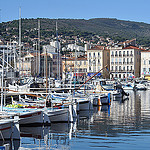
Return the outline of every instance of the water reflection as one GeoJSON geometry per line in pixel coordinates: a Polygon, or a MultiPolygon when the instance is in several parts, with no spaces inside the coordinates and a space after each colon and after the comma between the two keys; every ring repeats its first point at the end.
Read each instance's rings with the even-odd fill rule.
{"type": "Polygon", "coordinates": [[[149,91],[140,91],[132,92],[134,91],[129,91],[130,94],[128,99],[114,101],[112,100],[110,106],[106,105],[98,107],[94,107],[93,111],[81,111],[78,115],[73,124],[61,123],[53,124],[47,127],[31,127],[26,128],[24,127],[20,129],[22,138],[19,149],[88,149],[112,149],[116,150],[125,149],[150,149],[149,143],[150,139],[150,95],[149,91]]]}

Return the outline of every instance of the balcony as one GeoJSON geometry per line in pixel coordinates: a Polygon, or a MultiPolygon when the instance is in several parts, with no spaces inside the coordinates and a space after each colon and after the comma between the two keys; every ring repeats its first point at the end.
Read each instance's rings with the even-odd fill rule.
{"type": "Polygon", "coordinates": [[[118,62],[115,62],[115,64],[118,64],[118,62]]]}

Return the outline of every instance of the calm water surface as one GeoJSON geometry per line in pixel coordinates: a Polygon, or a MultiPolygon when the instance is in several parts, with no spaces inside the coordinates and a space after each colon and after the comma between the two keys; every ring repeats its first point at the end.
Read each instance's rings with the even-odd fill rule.
{"type": "Polygon", "coordinates": [[[92,150],[98,149],[111,150],[125,150],[127,149],[132,150],[136,150],[140,149],[149,150],[150,146],[149,141],[150,143],[150,91],[139,91],[135,92],[129,91],[130,94],[129,99],[125,99],[124,101],[116,100],[118,101],[112,101],[110,107],[106,106],[99,107],[99,108],[95,107],[93,112],[81,112],[78,117],[75,123],[70,125],[66,124],[53,124],[49,127],[29,127],[27,128],[23,127],[19,130],[21,130],[21,138],[20,143],[15,141],[14,142],[15,149],[43,149],[65,149],[63,150],[70,149],[77,150],[81,149],[92,150]]]}

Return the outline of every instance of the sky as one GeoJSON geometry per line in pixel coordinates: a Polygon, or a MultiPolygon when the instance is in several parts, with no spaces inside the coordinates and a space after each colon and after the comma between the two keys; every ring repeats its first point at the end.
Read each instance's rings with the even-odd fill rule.
{"type": "Polygon", "coordinates": [[[21,6],[21,17],[24,18],[47,18],[56,19],[60,18],[73,19],[81,19],[102,18],[114,18],[122,20],[134,21],[141,22],[149,23],[150,25],[150,0],[0,0],[0,22],[5,22],[14,20],[18,20],[19,16],[19,9],[21,6]]]}

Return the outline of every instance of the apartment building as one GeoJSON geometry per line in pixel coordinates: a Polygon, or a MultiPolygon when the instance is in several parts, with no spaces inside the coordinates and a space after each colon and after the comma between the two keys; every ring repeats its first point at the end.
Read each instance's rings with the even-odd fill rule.
{"type": "MultiPolygon", "coordinates": [[[[88,59],[87,72],[90,73],[95,73],[99,71],[99,70],[103,68],[107,65],[108,66],[108,70],[110,69],[110,50],[103,46],[96,46],[92,47],[93,48],[87,50],[87,61],[88,59]]],[[[109,78],[109,72],[110,71],[105,70],[101,72],[103,73],[102,74],[103,78],[109,78]]]]}
{"type": "Polygon", "coordinates": [[[146,51],[145,49],[145,51],[141,51],[141,77],[146,78],[150,80],[150,50],[146,51]]]}
{"type": "Polygon", "coordinates": [[[64,57],[62,62],[63,70],[63,78],[65,78],[69,72],[69,76],[71,74],[72,77],[76,75],[77,77],[81,77],[87,74],[87,57],[85,56],[81,56],[83,57],[74,58],[76,57],[66,57],[66,58],[64,57]]]}
{"type": "Polygon", "coordinates": [[[139,48],[134,46],[129,46],[124,48],[122,47],[115,47],[110,49],[110,78],[115,78],[113,77],[119,78],[136,77],[140,77],[141,58],[141,53],[142,49],[139,48]]]}

